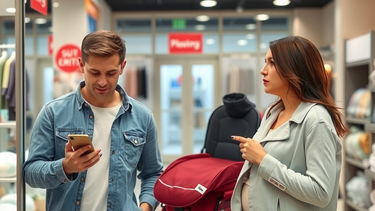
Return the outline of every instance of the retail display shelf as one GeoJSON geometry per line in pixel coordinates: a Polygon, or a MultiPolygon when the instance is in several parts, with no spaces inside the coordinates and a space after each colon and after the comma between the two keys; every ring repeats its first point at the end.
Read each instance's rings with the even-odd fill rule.
{"type": "Polygon", "coordinates": [[[365,125],[365,124],[370,122],[368,118],[364,119],[362,119],[351,117],[346,117],[346,121],[349,123],[356,124],[360,124],[365,125]]]}
{"type": "Polygon", "coordinates": [[[373,123],[369,123],[365,124],[365,131],[372,132],[370,133],[375,133],[375,124],[373,123]]]}
{"type": "Polygon", "coordinates": [[[5,182],[16,182],[16,177],[2,178],[0,176],[0,183],[5,182]]]}
{"type": "Polygon", "coordinates": [[[365,169],[365,171],[364,172],[367,177],[374,181],[375,181],[375,172],[373,172],[373,171],[369,169],[365,169]]]}
{"type": "Polygon", "coordinates": [[[369,85],[369,89],[371,92],[375,92],[375,85],[369,85]]]}
{"type": "Polygon", "coordinates": [[[346,157],[346,161],[347,163],[362,169],[364,169],[364,167],[361,161],[355,160],[356,159],[346,157]]]}
{"type": "Polygon", "coordinates": [[[371,62],[370,59],[364,59],[366,60],[359,61],[348,63],[346,65],[347,68],[356,67],[366,65],[370,64],[368,63],[371,62]]]}
{"type": "Polygon", "coordinates": [[[0,128],[15,128],[16,126],[16,122],[14,121],[10,121],[6,122],[1,122],[0,124],[0,128]]]}
{"type": "Polygon", "coordinates": [[[360,207],[349,200],[346,200],[346,204],[357,211],[367,211],[369,210],[361,207],[360,207]]]}

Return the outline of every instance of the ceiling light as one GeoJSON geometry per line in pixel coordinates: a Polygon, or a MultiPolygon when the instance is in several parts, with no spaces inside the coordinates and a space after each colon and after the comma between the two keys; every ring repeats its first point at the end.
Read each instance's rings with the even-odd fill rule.
{"type": "Polygon", "coordinates": [[[259,14],[255,16],[255,19],[259,21],[264,21],[269,19],[269,15],[265,14],[259,14]]]}
{"type": "Polygon", "coordinates": [[[25,17],[25,23],[29,23],[31,19],[29,17],[25,17]]]}
{"type": "Polygon", "coordinates": [[[267,49],[268,48],[268,44],[264,43],[261,43],[260,46],[261,49],[267,49]]]}
{"type": "Polygon", "coordinates": [[[57,8],[58,6],[59,8],[59,3],[57,2],[53,2],[53,7],[57,8]]]}
{"type": "Polygon", "coordinates": [[[255,39],[255,35],[253,34],[247,34],[246,37],[248,39],[255,39]]]}
{"type": "Polygon", "coordinates": [[[247,24],[246,27],[246,29],[251,30],[255,30],[256,28],[256,24],[247,24]]]}
{"type": "Polygon", "coordinates": [[[201,31],[206,29],[206,26],[204,25],[196,25],[195,28],[195,30],[201,31]]]}
{"type": "Polygon", "coordinates": [[[199,15],[201,16],[197,16],[196,19],[197,21],[204,22],[209,20],[211,18],[209,16],[205,15],[199,15]]]}
{"type": "Polygon", "coordinates": [[[215,40],[213,39],[207,39],[206,42],[206,44],[211,45],[215,44],[215,40]]]}
{"type": "Polygon", "coordinates": [[[275,6],[285,6],[290,4],[290,0],[274,0],[273,3],[275,6]]]}
{"type": "Polygon", "coordinates": [[[216,5],[218,3],[214,0],[204,0],[200,2],[200,5],[203,7],[212,7],[216,5]]]}
{"type": "Polygon", "coordinates": [[[6,8],[6,12],[11,13],[15,13],[16,11],[16,9],[14,8],[6,8]]]}
{"type": "Polygon", "coordinates": [[[43,18],[36,18],[35,21],[36,24],[43,24],[47,23],[47,19],[43,18]]]}
{"type": "Polygon", "coordinates": [[[242,46],[247,45],[247,40],[238,40],[237,43],[237,45],[242,46]]]}

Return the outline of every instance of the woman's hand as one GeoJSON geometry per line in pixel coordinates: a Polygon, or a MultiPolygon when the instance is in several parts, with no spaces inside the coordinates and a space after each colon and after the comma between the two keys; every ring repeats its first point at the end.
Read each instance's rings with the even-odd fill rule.
{"type": "Polygon", "coordinates": [[[232,139],[240,142],[239,146],[240,148],[240,152],[242,153],[242,157],[252,163],[259,165],[267,153],[265,152],[263,148],[259,142],[250,138],[246,138],[239,136],[231,136],[232,139]]]}

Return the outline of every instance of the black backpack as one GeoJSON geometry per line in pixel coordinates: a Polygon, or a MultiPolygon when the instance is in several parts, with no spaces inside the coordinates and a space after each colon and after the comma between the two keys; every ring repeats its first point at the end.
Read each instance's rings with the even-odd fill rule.
{"type": "Polygon", "coordinates": [[[206,132],[205,143],[200,153],[208,153],[213,157],[237,161],[242,161],[244,160],[239,149],[239,142],[232,140],[230,136],[235,135],[252,138],[260,125],[261,119],[260,114],[256,109],[256,105],[249,101],[245,94],[241,93],[231,93],[224,96],[222,100],[223,104],[214,110],[209,119],[206,132]]]}

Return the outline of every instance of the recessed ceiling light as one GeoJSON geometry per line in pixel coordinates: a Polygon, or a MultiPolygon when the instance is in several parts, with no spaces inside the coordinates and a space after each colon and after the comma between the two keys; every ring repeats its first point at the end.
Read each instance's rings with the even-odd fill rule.
{"type": "Polygon", "coordinates": [[[31,19],[29,17],[25,17],[25,23],[29,23],[31,19]]]}
{"type": "Polygon", "coordinates": [[[255,39],[256,36],[253,34],[247,34],[246,37],[248,39],[255,39]]]}
{"type": "Polygon", "coordinates": [[[36,18],[35,21],[36,24],[43,24],[47,23],[47,19],[43,18],[36,18]]]}
{"type": "Polygon", "coordinates": [[[268,48],[268,44],[264,43],[261,43],[260,46],[261,49],[267,49],[268,48]]]}
{"type": "Polygon", "coordinates": [[[197,16],[196,19],[197,21],[204,22],[209,20],[211,18],[209,16],[205,15],[199,15],[201,16],[197,16]]]}
{"type": "Polygon", "coordinates": [[[14,8],[6,8],[6,12],[11,13],[15,13],[16,11],[16,9],[14,8]]]}
{"type": "Polygon", "coordinates": [[[273,3],[274,5],[279,6],[285,6],[290,4],[290,0],[274,0],[273,3]]]}
{"type": "Polygon", "coordinates": [[[58,6],[59,8],[59,3],[57,2],[53,2],[53,7],[57,8],[58,6]]]}
{"type": "Polygon", "coordinates": [[[206,42],[206,44],[211,45],[215,44],[215,40],[213,39],[207,39],[206,42]]]}
{"type": "Polygon", "coordinates": [[[238,40],[237,43],[237,45],[242,46],[247,45],[247,40],[238,40]]]}
{"type": "Polygon", "coordinates": [[[255,16],[255,19],[259,21],[264,21],[269,19],[269,15],[265,14],[259,14],[255,16]]]}
{"type": "Polygon", "coordinates": [[[206,29],[206,26],[204,25],[196,25],[195,28],[195,30],[201,31],[206,29]]]}
{"type": "Polygon", "coordinates": [[[203,7],[212,7],[216,5],[218,3],[214,0],[204,0],[200,2],[200,5],[203,7]]]}
{"type": "Polygon", "coordinates": [[[246,27],[246,29],[251,30],[255,30],[256,28],[256,24],[247,24],[246,27]]]}

